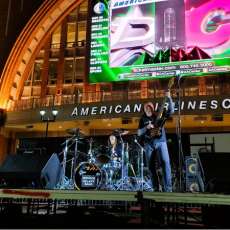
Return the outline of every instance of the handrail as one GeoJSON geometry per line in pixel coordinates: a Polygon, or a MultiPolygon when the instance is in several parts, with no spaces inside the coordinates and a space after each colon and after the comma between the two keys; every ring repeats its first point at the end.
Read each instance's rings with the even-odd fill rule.
{"type": "MultiPolygon", "coordinates": [[[[150,89],[148,86],[147,90],[147,94],[143,98],[142,91],[143,89],[123,91],[88,91],[83,93],[79,92],[75,94],[63,95],[56,96],[52,95],[49,95],[44,98],[35,98],[37,97],[15,101],[11,108],[9,108],[9,111],[16,111],[34,109],[43,107],[47,107],[64,105],[92,103],[98,102],[113,101],[135,100],[147,98],[158,98],[164,96],[164,89],[150,89]]],[[[186,97],[187,96],[199,96],[199,90],[192,90],[189,88],[182,88],[182,95],[186,97]]],[[[172,92],[172,96],[176,96],[176,92],[172,92]]],[[[212,95],[218,95],[214,90],[212,95]]],[[[211,95],[209,92],[207,95],[211,95]]],[[[144,91],[147,89],[145,87],[144,91]]]]}

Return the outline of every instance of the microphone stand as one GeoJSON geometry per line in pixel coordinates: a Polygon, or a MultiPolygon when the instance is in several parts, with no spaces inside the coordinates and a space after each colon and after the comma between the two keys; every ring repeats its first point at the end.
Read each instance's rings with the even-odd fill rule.
{"type": "Polygon", "coordinates": [[[121,163],[122,161],[121,166],[121,175],[122,181],[121,179],[122,183],[121,189],[123,190],[124,188],[124,157],[125,149],[124,142],[122,138],[121,133],[119,133],[119,135],[122,147],[122,155],[121,153],[122,156],[121,163]]]}
{"type": "Polygon", "coordinates": [[[181,75],[179,74],[176,75],[177,83],[177,88],[178,104],[178,108],[177,125],[177,131],[178,147],[178,153],[179,171],[179,192],[184,192],[183,179],[183,172],[184,158],[182,145],[181,136],[181,88],[180,83],[181,75]]]}

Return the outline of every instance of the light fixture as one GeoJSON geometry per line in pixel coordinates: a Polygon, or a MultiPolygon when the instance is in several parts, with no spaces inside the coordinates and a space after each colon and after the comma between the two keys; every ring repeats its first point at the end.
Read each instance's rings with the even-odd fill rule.
{"type": "Polygon", "coordinates": [[[40,112],[39,112],[42,117],[45,115],[46,111],[44,110],[40,110],[40,112]]]}
{"type": "Polygon", "coordinates": [[[47,116],[46,114],[48,113],[44,110],[40,110],[39,112],[41,117],[41,121],[44,122],[46,122],[46,137],[48,137],[48,130],[49,122],[55,122],[56,118],[58,114],[58,110],[56,109],[52,109],[51,113],[52,115],[52,117],[49,116],[49,111],[47,116]]]}
{"type": "Polygon", "coordinates": [[[58,114],[58,110],[54,109],[52,110],[52,114],[55,118],[58,114]]]}

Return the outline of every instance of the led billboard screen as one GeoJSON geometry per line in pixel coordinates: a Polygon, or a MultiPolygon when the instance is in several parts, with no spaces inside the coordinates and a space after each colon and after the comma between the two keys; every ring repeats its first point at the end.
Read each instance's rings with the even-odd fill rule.
{"type": "Polygon", "coordinates": [[[131,80],[139,80],[170,77],[175,75],[190,76],[198,76],[216,73],[230,72],[230,1],[222,0],[112,0],[108,1],[104,0],[91,0],[89,9],[90,21],[89,78],[89,83],[131,80]]]}

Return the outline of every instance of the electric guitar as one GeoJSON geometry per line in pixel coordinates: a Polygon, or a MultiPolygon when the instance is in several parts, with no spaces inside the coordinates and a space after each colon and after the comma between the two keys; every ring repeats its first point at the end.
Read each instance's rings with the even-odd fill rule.
{"type": "MultiPolygon", "coordinates": [[[[154,123],[153,124],[154,126],[155,127],[150,129],[150,136],[151,138],[156,137],[160,137],[162,133],[162,128],[167,118],[166,116],[163,116],[165,104],[167,100],[167,96],[165,96],[161,104],[161,106],[158,113],[154,123]]],[[[174,78],[171,78],[168,83],[168,87],[167,85],[168,91],[169,91],[173,85],[174,83],[174,78]]],[[[150,122],[151,124],[151,121],[150,122]]]]}

